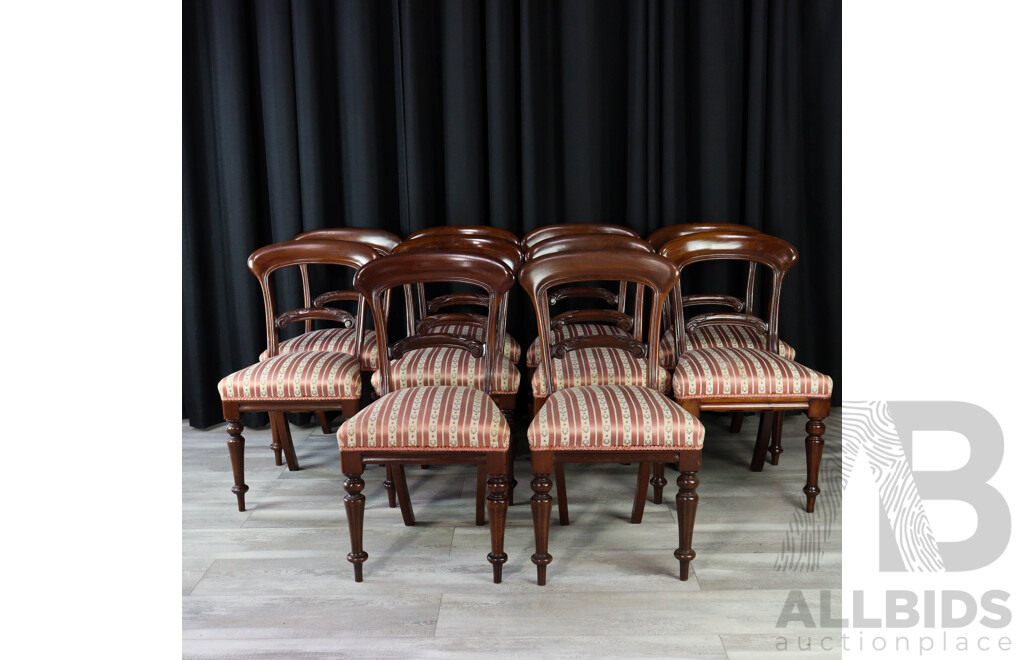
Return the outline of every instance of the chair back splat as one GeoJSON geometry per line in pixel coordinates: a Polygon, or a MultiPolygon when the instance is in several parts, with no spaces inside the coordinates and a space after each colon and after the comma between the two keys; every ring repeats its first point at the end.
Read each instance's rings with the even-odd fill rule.
{"type": "Polygon", "coordinates": [[[648,388],[657,389],[658,358],[656,329],[660,328],[660,320],[665,301],[678,280],[678,271],[670,261],[658,255],[637,251],[597,250],[588,252],[551,254],[528,262],[520,272],[520,283],[530,296],[538,316],[539,344],[548,392],[555,391],[552,363],[552,354],[563,355],[571,350],[602,347],[621,348],[648,359],[648,388]],[[651,289],[652,299],[648,344],[643,343],[639,338],[604,335],[573,338],[551,345],[553,329],[549,311],[548,294],[552,287],[593,280],[605,280],[632,283],[651,289]],[[648,348],[652,340],[654,348],[648,348]]]}
{"type": "MultiPolygon", "coordinates": [[[[473,355],[485,357],[484,390],[490,395],[498,359],[503,356],[501,350],[495,348],[506,297],[515,280],[511,269],[502,262],[490,257],[465,251],[450,250],[443,252],[428,251],[393,254],[369,264],[358,272],[355,279],[355,288],[369,300],[376,327],[386,329],[377,333],[379,355],[397,359],[407,351],[436,346],[450,346],[469,350],[473,355]],[[487,323],[483,343],[474,339],[443,334],[425,335],[410,334],[397,342],[388,342],[384,302],[385,294],[395,288],[436,282],[459,283],[482,288],[487,297],[487,323]]],[[[390,368],[381,368],[381,396],[392,391],[390,368]]]]}

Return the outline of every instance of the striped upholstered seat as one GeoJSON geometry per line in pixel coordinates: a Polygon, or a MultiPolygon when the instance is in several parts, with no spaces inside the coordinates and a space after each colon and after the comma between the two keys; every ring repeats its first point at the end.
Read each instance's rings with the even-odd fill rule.
{"type": "Polygon", "coordinates": [[[343,353],[319,351],[299,352],[269,358],[224,377],[217,385],[222,401],[299,401],[311,399],[349,399],[358,401],[362,391],[362,381],[358,359],[343,353]]]}
{"type": "MultiPolygon", "coordinates": [[[[767,349],[767,336],[752,327],[744,325],[723,323],[700,326],[687,335],[686,349],[715,347],[767,349]]],[[[670,330],[662,336],[659,346],[659,364],[668,369],[674,368],[675,340],[674,332],[670,330]]],[[[779,347],[781,356],[790,360],[795,359],[795,351],[791,346],[780,340],[779,347]]]]}
{"type": "Polygon", "coordinates": [[[648,388],[631,386],[590,386],[561,389],[550,396],[529,427],[527,435],[531,450],[546,449],[600,450],[685,449],[701,449],[704,437],[704,429],[701,423],[666,396],[648,388]]]}
{"type": "Polygon", "coordinates": [[[477,451],[507,451],[510,440],[510,429],[501,412],[485,392],[472,387],[412,387],[398,390],[385,396],[344,423],[338,431],[339,449],[401,450],[434,449],[477,451]]]}
{"type": "MultiPolygon", "coordinates": [[[[631,385],[647,387],[647,360],[622,349],[602,348],[587,348],[569,352],[563,359],[552,359],[554,374],[554,385],[556,390],[572,387],[602,385],[631,385]]],[[[535,372],[531,382],[534,396],[544,396],[548,395],[544,368],[541,364],[535,372]]],[[[670,384],[669,372],[658,366],[658,390],[663,393],[668,392],[670,384]]]]}
{"type": "MultiPolygon", "coordinates": [[[[357,334],[355,329],[349,328],[331,328],[329,329],[314,330],[282,342],[278,348],[279,355],[310,351],[316,351],[337,352],[355,356],[357,334]]],[[[366,370],[375,370],[377,366],[377,345],[374,331],[366,331],[364,335],[364,339],[360,357],[361,369],[366,370]]],[[[268,352],[264,351],[260,356],[261,361],[265,359],[268,352]]]]}
{"type": "Polygon", "coordinates": [[[795,398],[800,399],[830,399],[833,385],[831,377],[779,356],[756,349],[734,348],[704,348],[687,351],[679,360],[672,379],[675,400],[721,398],[748,398],[762,400],[795,398]]]}
{"type": "MultiPolygon", "coordinates": [[[[629,333],[616,326],[596,323],[575,323],[566,325],[553,331],[552,335],[554,343],[585,336],[604,335],[628,337],[629,333]]],[[[539,344],[539,338],[536,338],[527,350],[526,362],[527,368],[536,368],[540,363],[539,344]]]]}
{"type": "MultiPolygon", "coordinates": [[[[392,389],[398,389],[422,386],[462,386],[482,389],[485,371],[485,358],[474,358],[467,350],[451,347],[435,347],[409,351],[400,358],[390,361],[392,389]]],[[[513,394],[517,392],[520,384],[520,373],[509,359],[502,359],[500,363],[500,368],[494,376],[492,393],[497,394],[513,394]]],[[[380,373],[378,369],[371,378],[371,383],[377,393],[381,392],[380,373]]]]}
{"type": "MultiPolygon", "coordinates": [[[[426,330],[426,334],[443,334],[461,336],[467,336],[481,342],[485,341],[485,328],[474,325],[453,323],[441,323],[426,330]]],[[[517,341],[509,335],[505,333],[504,350],[504,355],[514,363],[518,363],[521,356],[521,348],[517,341]]]]}

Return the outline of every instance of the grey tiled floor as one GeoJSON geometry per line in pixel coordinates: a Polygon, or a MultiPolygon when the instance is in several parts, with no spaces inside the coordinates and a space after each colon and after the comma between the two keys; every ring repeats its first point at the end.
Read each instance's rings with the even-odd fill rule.
{"type": "Polygon", "coordinates": [[[748,415],[742,434],[728,433],[728,417],[709,415],[694,543],[697,554],[688,583],[677,580],[674,470],[667,470],[666,504],[648,504],[642,525],[628,524],[636,466],[574,465],[566,467],[571,526],[552,525],[548,586],[535,586],[528,459],[517,460],[516,504],[509,511],[503,584],[491,583],[488,528],[473,526],[474,468],[457,466],[407,470],[418,525],[405,528],[398,509],[387,509],[380,466],[366,469],[365,582],[353,583],[339,463],[334,437],[309,428],[292,427],[301,470],[295,473],[273,465],[269,430],[246,430],[247,512],[236,511],[223,426],[201,432],[183,425],[183,544],[182,575],[184,656],[200,658],[591,658],[839,658],[839,652],[821,652],[820,638],[838,635],[837,631],[774,627],[791,589],[801,589],[812,612],[817,612],[820,590],[831,590],[832,612],[838,617],[841,583],[840,429],[837,410],[828,425],[821,477],[824,491],[814,515],[802,513],[804,473],[803,417],[787,417],[782,464],[756,475],[747,469],[757,418],[748,415]],[[782,552],[788,535],[801,555],[782,552]],[[789,643],[789,652],[776,650],[782,638],[789,643]]]}

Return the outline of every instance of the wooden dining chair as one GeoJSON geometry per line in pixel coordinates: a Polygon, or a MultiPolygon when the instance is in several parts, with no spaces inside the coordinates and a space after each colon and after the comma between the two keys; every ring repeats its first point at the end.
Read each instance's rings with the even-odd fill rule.
{"type": "Polygon", "coordinates": [[[589,234],[600,233],[641,238],[636,231],[620,225],[601,223],[566,223],[546,225],[533,230],[525,235],[520,243],[524,249],[528,250],[539,242],[558,236],[577,234],[589,234]]]}
{"type": "MultiPolygon", "coordinates": [[[[362,581],[362,565],[369,555],[363,550],[364,466],[368,463],[390,464],[397,475],[403,474],[405,464],[476,464],[485,470],[492,549],[487,558],[492,565],[494,583],[502,582],[502,565],[508,560],[503,547],[509,483],[507,467],[511,430],[492,398],[497,375],[507,360],[496,348],[503,300],[515,281],[511,270],[500,261],[477,254],[451,251],[396,254],[381,259],[358,271],[354,285],[370,303],[376,326],[379,355],[392,357],[394,365],[408,359],[427,366],[413,374],[397,367],[378,370],[381,397],[341,426],[338,439],[346,495],[345,502],[352,547],[347,559],[353,563],[356,582],[362,581]],[[392,342],[388,339],[384,297],[394,289],[430,282],[457,282],[482,289],[488,298],[488,318],[484,341],[461,337],[417,334],[392,342]],[[443,380],[443,372],[456,373],[454,380],[443,380]],[[465,362],[452,353],[468,357],[465,362]]],[[[410,505],[402,514],[407,525],[415,523],[410,505]]]]}
{"type": "Polygon", "coordinates": [[[446,225],[432,227],[417,231],[407,236],[406,240],[412,240],[423,237],[446,236],[474,236],[499,239],[511,242],[518,246],[520,242],[518,237],[510,231],[491,226],[469,225],[446,225]]]}
{"type": "MultiPolygon", "coordinates": [[[[249,257],[248,266],[259,281],[263,297],[267,343],[267,358],[225,377],[217,384],[229,437],[228,444],[234,479],[232,490],[236,495],[239,511],[245,511],[245,497],[248,487],[244,482],[244,441],[240,412],[266,412],[270,414],[276,465],[281,465],[282,451],[290,471],[299,469],[285,413],[341,409],[346,417],[352,417],[357,411],[362,390],[359,360],[352,355],[340,352],[314,350],[281,354],[279,331],[291,324],[311,320],[331,321],[356,330],[356,338],[363,336],[363,319],[339,309],[308,306],[278,314],[270,276],[283,268],[317,264],[358,269],[374,260],[378,255],[372,248],[354,243],[328,240],[306,240],[278,243],[258,249],[249,257]]],[[[357,338],[356,355],[360,348],[357,338]]]]}
{"type": "MultiPolygon", "coordinates": [[[[588,252],[552,254],[526,263],[520,274],[520,282],[532,300],[538,320],[542,363],[550,395],[528,429],[533,477],[531,507],[533,515],[536,549],[531,559],[537,567],[538,585],[546,584],[546,569],[553,559],[547,548],[552,504],[550,476],[558,463],[637,462],[648,466],[653,462],[675,462],[679,470],[677,503],[680,547],[674,553],[680,564],[680,579],[686,581],[694,555],[692,541],[704,429],[697,419],[659,391],[656,347],[664,303],[679,278],[674,264],[656,254],[624,250],[603,250],[588,252]],[[553,341],[548,296],[553,287],[594,280],[630,282],[648,288],[652,297],[646,343],[631,337],[599,336],[581,338],[564,350],[575,351],[613,346],[636,356],[646,356],[647,382],[642,385],[592,385],[555,388],[554,352],[565,345],[553,341]]],[[[634,514],[645,505],[643,500],[634,500],[634,514]]],[[[647,473],[641,472],[640,479],[646,483],[647,473]]]]}
{"type": "MultiPolygon", "coordinates": [[[[805,489],[807,512],[813,512],[816,495],[820,493],[818,473],[823,447],[824,419],[829,416],[832,388],[830,377],[784,357],[779,353],[778,325],[783,278],[798,258],[797,250],[784,240],[772,236],[722,232],[706,232],[675,238],[662,247],[661,254],[674,263],[684,278],[686,268],[698,263],[714,261],[737,261],[760,264],[771,270],[771,289],[767,320],[745,313],[727,313],[729,322],[748,325],[767,335],[767,349],[743,347],[698,347],[684,344],[683,337],[696,331],[704,320],[701,316],[686,320],[679,287],[673,292],[675,327],[686,331],[677,335],[677,350],[680,357],[673,375],[673,398],[693,415],[705,410],[725,412],[746,411],[783,413],[787,411],[802,411],[808,416],[806,441],[807,477],[805,489]]],[[[761,471],[769,448],[770,424],[762,416],[750,469],[761,471]]]]}

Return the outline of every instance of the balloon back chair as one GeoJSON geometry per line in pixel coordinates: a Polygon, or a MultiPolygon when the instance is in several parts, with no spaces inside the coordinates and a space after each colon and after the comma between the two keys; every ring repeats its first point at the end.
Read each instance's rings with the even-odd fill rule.
{"type": "MultiPolygon", "coordinates": [[[[769,412],[802,411],[808,415],[806,444],[807,478],[804,489],[807,512],[813,512],[815,499],[819,493],[818,472],[823,448],[824,419],[829,415],[832,387],[832,378],[779,355],[778,321],[783,278],[799,257],[794,247],[782,239],[762,234],[757,235],[723,232],[708,232],[679,237],[664,245],[660,253],[674,263],[683,277],[686,268],[697,263],[713,261],[741,261],[766,266],[772,273],[767,321],[747,313],[707,314],[686,320],[679,287],[673,292],[675,327],[686,331],[677,334],[677,350],[680,357],[673,375],[673,398],[695,416],[704,410],[769,412]],[[721,320],[750,326],[767,337],[767,349],[740,347],[700,347],[685,344],[683,337],[694,333],[703,324],[721,320]]],[[[751,466],[752,470],[759,471],[763,466],[768,447],[770,424],[762,417],[751,466]]]]}
{"type": "Polygon", "coordinates": [[[412,240],[423,237],[446,236],[473,236],[505,240],[518,246],[520,242],[518,237],[510,231],[490,226],[470,225],[445,225],[432,227],[417,231],[409,235],[406,240],[412,240]]]}
{"type": "Polygon", "coordinates": [[[353,563],[356,582],[362,581],[362,565],[368,557],[362,546],[364,501],[362,475],[366,462],[391,465],[398,475],[405,464],[476,464],[485,470],[491,535],[491,553],[487,557],[493,568],[494,583],[501,582],[502,565],[507,559],[502,547],[508,502],[507,456],[510,444],[510,427],[491,398],[502,355],[495,348],[503,302],[515,280],[510,269],[499,261],[477,254],[451,251],[396,254],[367,265],[356,275],[355,286],[369,300],[376,325],[383,330],[377,333],[378,353],[393,360],[392,365],[407,360],[428,365],[412,374],[400,368],[383,368],[378,371],[381,397],[342,425],[337,434],[346,492],[345,503],[352,545],[348,560],[353,563]],[[489,300],[484,341],[440,334],[407,336],[395,342],[389,341],[384,299],[391,290],[428,282],[457,282],[482,289],[489,300]],[[430,375],[459,370],[457,381],[434,385],[430,375]],[[469,361],[461,361],[448,353],[464,354],[469,361]]]}
{"type": "Polygon", "coordinates": [[[248,266],[259,281],[263,298],[267,343],[266,358],[223,378],[218,385],[229,438],[228,444],[235,483],[231,490],[236,494],[239,511],[245,511],[245,497],[248,487],[244,482],[244,440],[240,418],[240,412],[266,412],[270,414],[276,465],[280,465],[283,451],[289,470],[299,470],[285,412],[312,412],[340,409],[347,418],[357,412],[362,389],[359,359],[346,353],[318,350],[281,353],[279,331],[293,323],[317,320],[335,322],[348,329],[356,329],[356,355],[361,348],[359,338],[363,336],[364,319],[339,309],[313,306],[277,313],[270,275],[284,268],[316,264],[358,269],[374,260],[378,255],[372,248],[354,243],[328,240],[303,240],[273,244],[256,250],[249,258],[248,266]]]}
{"type": "MultiPolygon", "coordinates": [[[[698,420],[658,390],[656,347],[662,309],[678,279],[678,271],[671,262],[655,254],[623,250],[606,250],[589,252],[552,254],[526,263],[520,274],[520,282],[531,298],[537,315],[542,363],[550,395],[528,429],[533,477],[531,505],[534,520],[536,551],[531,560],[537,567],[538,585],[546,584],[546,569],[552,560],[548,545],[552,499],[549,493],[552,486],[550,476],[557,462],[633,462],[676,462],[680,471],[677,499],[680,547],[674,553],[680,564],[680,579],[685,580],[695,554],[692,548],[692,535],[697,503],[697,473],[700,469],[704,430],[698,420]],[[630,282],[650,289],[652,299],[647,343],[631,337],[585,337],[563,348],[568,351],[615,344],[618,349],[646,358],[648,379],[644,385],[594,385],[556,388],[553,376],[554,352],[563,345],[553,345],[548,296],[553,287],[594,280],[630,282]]],[[[644,504],[634,500],[634,510],[644,504]]]]}

